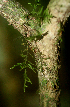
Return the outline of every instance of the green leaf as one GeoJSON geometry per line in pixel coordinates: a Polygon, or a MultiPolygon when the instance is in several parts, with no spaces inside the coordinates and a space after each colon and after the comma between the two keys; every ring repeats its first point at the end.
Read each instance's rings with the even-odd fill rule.
{"type": "Polygon", "coordinates": [[[31,3],[27,3],[31,6],[33,5],[31,3]]]}
{"type": "Polygon", "coordinates": [[[24,87],[28,87],[28,86],[24,84],[24,87]]]}
{"type": "Polygon", "coordinates": [[[28,82],[32,84],[31,80],[27,77],[27,82],[28,82]]]}
{"type": "Polygon", "coordinates": [[[34,64],[29,61],[27,62],[31,64],[34,65],[34,64]]]}
{"type": "Polygon", "coordinates": [[[11,69],[13,69],[17,66],[19,66],[23,64],[21,63],[17,63],[17,64],[10,68],[11,69]]]}
{"type": "Polygon", "coordinates": [[[42,6],[37,13],[38,15],[42,15],[41,14],[43,10],[43,6],[42,6]]]}
{"type": "Polygon", "coordinates": [[[32,68],[31,64],[28,64],[28,66],[31,70],[32,68]]]}
{"type": "Polygon", "coordinates": [[[25,88],[28,87],[28,86],[24,84],[24,89],[23,89],[25,93],[25,88]]]}
{"type": "Polygon", "coordinates": [[[21,57],[26,57],[26,55],[22,54],[21,55],[20,53],[21,57]]]}

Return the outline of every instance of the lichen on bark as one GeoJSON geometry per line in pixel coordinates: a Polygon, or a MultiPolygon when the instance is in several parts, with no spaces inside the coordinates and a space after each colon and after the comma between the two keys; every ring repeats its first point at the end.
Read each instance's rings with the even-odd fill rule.
{"type": "MultiPolygon", "coordinates": [[[[68,0],[51,0],[49,3],[48,8],[50,11],[50,12],[54,17],[50,19],[50,23],[47,23],[47,21],[46,17],[43,23],[42,28],[44,29],[43,34],[47,34],[46,35],[42,37],[42,39],[35,41],[28,41],[30,45],[30,47],[34,49],[33,51],[34,51],[35,56],[37,64],[38,70],[39,86],[40,92],[39,90],[40,98],[40,106],[43,107],[56,107],[60,105],[59,102],[60,88],[58,82],[59,84],[59,77],[58,73],[60,65],[59,67],[60,62],[58,65],[59,60],[58,55],[59,57],[59,51],[60,47],[59,40],[57,43],[57,41],[59,37],[63,33],[58,34],[58,32],[60,29],[60,23],[64,23],[62,24],[64,25],[67,18],[69,17],[70,13],[70,1],[68,0]],[[48,32],[48,33],[45,32],[49,31],[48,32]]],[[[25,17],[26,18],[22,17],[26,14],[28,14],[28,11],[20,6],[18,5],[20,4],[15,4],[14,2],[6,0],[0,0],[0,14],[7,19],[7,21],[11,24],[23,35],[26,35],[24,34],[26,31],[27,35],[29,32],[27,31],[33,29],[29,26],[25,25],[27,18],[25,17]]],[[[34,30],[32,31],[35,32],[36,35],[38,33],[34,30]]]]}

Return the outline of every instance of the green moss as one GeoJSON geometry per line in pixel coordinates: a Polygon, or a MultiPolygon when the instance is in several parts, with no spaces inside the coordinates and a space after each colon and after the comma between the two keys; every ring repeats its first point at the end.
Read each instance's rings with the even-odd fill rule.
{"type": "MultiPolygon", "coordinates": [[[[26,86],[27,87],[26,83],[28,82],[32,84],[31,80],[28,78],[27,73],[27,68],[31,69],[31,71],[32,69],[34,73],[36,69],[37,70],[34,66],[33,68],[34,65],[29,61],[28,60],[28,54],[30,54],[32,58],[34,58],[29,52],[28,46],[29,47],[28,41],[33,41],[34,40],[35,41],[42,38],[40,37],[43,37],[42,34],[42,28],[41,27],[42,23],[45,19],[46,17],[46,20],[49,24],[50,20],[50,17],[51,19],[52,15],[50,15],[48,8],[43,12],[43,5],[38,11],[38,6],[42,4],[39,4],[39,0],[35,0],[36,4],[32,5],[31,3],[27,3],[31,6],[33,6],[33,9],[29,14],[27,10],[26,14],[23,15],[24,12],[22,8],[23,7],[19,8],[20,7],[19,4],[15,5],[14,4],[13,2],[9,2],[11,3],[10,9],[9,7],[8,10],[5,12],[8,12],[9,10],[10,14],[12,14],[17,17],[15,17],[16,19],[14,20],[18,21],[19,15],[18,17],[18,13],[20,13],[20,17],[24,19],[26,19],[26,20],[25,24],[31,27],[32,28],[29,32],[31,33],[31,36],[29,37],[27,37],[27,32],[24,32],[25,39],[26,41],[23,46],[24,46],[24,51],[21,51],[21,57],[23,58],[24,62],[20,63],[18,63],[9,69],[12,69],[17,66],[20,66],[20,71],[23,70],[24,70],[24,93],[25,91],[26,86]],[[12,11],[12,13],[11,12],[11,11],[10,11],[13,6],[13,9],[16,9],[17,7],[17,12],[16,13],[12,11]],[[37,32],[36,34],[33,34],[34,31],[32,33],[32,30],[34,30],[37,32]],[[35,17],[35,19],[32,18],[35,17]]],[[[42,87],[46,85],[47,84],[47,80],[43,79],[42,82],[42,87]]],[[[42,68],[43,64],[40,66],[41,70],[42,71],[43,71],[42,68]]],[[[39,51],[38,53],[40,54],[38,54],[41,58],[41,54],[39,51]]],[[[39,63],[43,62],[42,61],[42,58],[41,59],[39,63]]],[[[22,38],[24,39],[23,36],[22,38]]],[[[33,50],[35,50],[34,48],[33,50]]]]}

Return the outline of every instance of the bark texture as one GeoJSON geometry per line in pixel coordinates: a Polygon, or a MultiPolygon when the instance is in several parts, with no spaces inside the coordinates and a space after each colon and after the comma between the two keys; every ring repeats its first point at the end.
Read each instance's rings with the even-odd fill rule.
{"type": "MultiPolygon", "coordinates": [[[[40,107],[60,107],[59,100],[60,91],[59,84],[59,78],[58,71],[60,67],[59,64],[59,52],[60,46],[59,41],[62,33],[61,26],[61,22],[64,25],[66,21],[70,14],[70,0],[51,0],[49,3],[48,7],[50,11],[50,12],[54,17],[49,21],[52,22],[48,24],[45,18],[42,27],[42,29],[44,29],[43,33],[46,34],[42,39],[35,42],[35,41],[29,43],[31,48],[32,47],[35,48],[34,53],[35,53],[35,57],[37,61],[38,71],[39,84],[40,92],[39,90],[40,98],[40,107]],[[48,34],[45,33],[48,31],[48,34]],[[45,29],[44,27],[45,25],[45,29]]],[[[3,17],[7,18],[7,19],[11,25],[12,24],[23,36],[25,31],[26,32],[30,35],[28,32],[29,31],[31,31],[31,28],[25,24],[26,20],[26,18],[22,18],[23,16],[23,14],[28,14],[28,11],[23,8],[22,10],[22,7],[19,11],[19,4],[16,4],[11,6],[10,3],[14,3],[6,0],[0,0],[0,14],[4,16],[3,17]]],[[[37,21],[33,22],[36,23],[36,22],[37,21]]],[[[37,33],[36,30],[35,33],[37,33]]]]}
{"type": "Polygon", "coordinates": [[[45,24],[46,24],[45,31],[44,33],[48,31],[48,34],[44,36],[42,40],[36,42],[36,44],[40,53],[42,53],[40,57],[39,57],[37,53],[36,57],[38,62],[38,68],[41,68],[39,69],[38,70],[39,85],[40,91],[40,106],[43,107],[60,107],[60,103],[59,99],[60,93],[59,80],[59,76],[58,72],[60,68],[59,56],[60,56],[59,52],[60,48],[60,41],[59,43],[62,33],[61,26],[62,28],[61,23],[64,27],[64,25],[67,19],[70,15],[70,1],[64,0],[57,0],[55,1],[51,0],[49,3],[48,7],[50,11],[50,13],[55,17],[51,18],[51,22],[52,23],[48,24],[45,19],[44,25],[45,24]],[[42,69],[41,67],[42,65],[42,69]],[[47,59],[44,59],[45,58],[47,59]]]}

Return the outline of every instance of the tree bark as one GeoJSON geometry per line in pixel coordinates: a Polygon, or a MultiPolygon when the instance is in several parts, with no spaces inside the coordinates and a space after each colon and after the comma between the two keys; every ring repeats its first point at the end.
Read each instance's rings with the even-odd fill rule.
{"type": "MultiPolygon", "coordinates": [[[[38,70],[39,86],[40,92],[39,90],[40,98],[40,107],[60,107],[60,103],[59,98],[60,94],[59,79],[59,74],[58,72],[60,68],[60,62],[59,58],[60,54],[59,55],[60,45],[60,41],[59,43],[62,33],[62,25],[64,26],[65,23],[67,19],[70,15],[70,0],[51,0],[49,3],[48,8],[50,11],[50,15],[51,13],[54,17],[50,19],[50,23],[47,22],[46,19],[44,21],[42,27],[42,29],[44,25],[45,27],[43,32],[45,35],[41,40],[35,41],[30,42],[30,47],[35,48],[34,52],[37,64],[38,70]],[[48,31],[48,34],[45,33],[48,31]]],[[[22,10],[22,7],[19,11],[19,5],[14,3],[10,1],[4,0],[0,0],[0,14],[8,20],[10,24],[12,24],[23,36],[25,31],[26,32],[28,33],[29,29],[31,32],[31,30],[30,26],[25,25],[26,19],[27,18],[22,18],[23,16],[23,14],[28,14],[28,11],[23,8],[22,10]],[[15,4],[12,9],[12,6],[10,6],[10,2],[11,3],[15,4]]],[[[35,33],[37,34],[36,30],[35,33]]],[[[36,22],[37,21],[33,22],[36,23],[36,22]]]]}
{"type": "Polygon", "coordinates": [[[61,25],[60,24],[62,23],[64,27],[65,20],[66,21],[70,14],[70,5],[69,1],[63,0],[65,1],[61,0],[57,1],[59,0],[54,1],[52,0],[51,1],[48,6],[49,9],[51,13],[51,14],[55,17],[51,19],[51,23],[47,25],[45,30],[49,32],[43,39],[38,42],[37,41],[37,46],[40,52],[42,52],[47,59],[48,60],[44,60],[43,58],[42,63],[42,65],[44,61],[46,64],[46,66],[42,66],[43,71],[42,73],[39,69],[38,73],[39,79],[40,95],[40,106],[43,107],[60,107],[60,103],[59,99],[60,93],[60,88],[58,82],[59,84],[59,73],[58,73],[60,65],[59,67],[59,51],[60,49],[59,38],[61,35],[62,31],[58,33],[58,32],[61,28],[61,25]]]}
{"type": "Polygon", "coordinates": [[[60,107],[60,94],[59,77],[59,72],[58,72],[60,68],[60,58],[59,60],[60,54],[60,39],[62,35],[62,30],[65,23],[67,19],[70,15],[70,2],[66,0],[57,0],[55,1],[51,0],[49,3],[48,7],[50,11],[50,13],[55,17],[51,18],[51,22],[49,25],[46,21],[46,20],[45,18],[44,25],[42,26],[46,25],[44,33],[48,31],[48,34],[43,37],[44,38],[40,40],[35,43],[34,46],[36,45],[38,47],[37,52],[36,54],[35,52],[35,56],[37,60],[38,70],[39,85],[40,91],[39,90],[40,98],[40,107],[60,107]],[[39,54],[38,52],[39,50],[39,54]]]}

